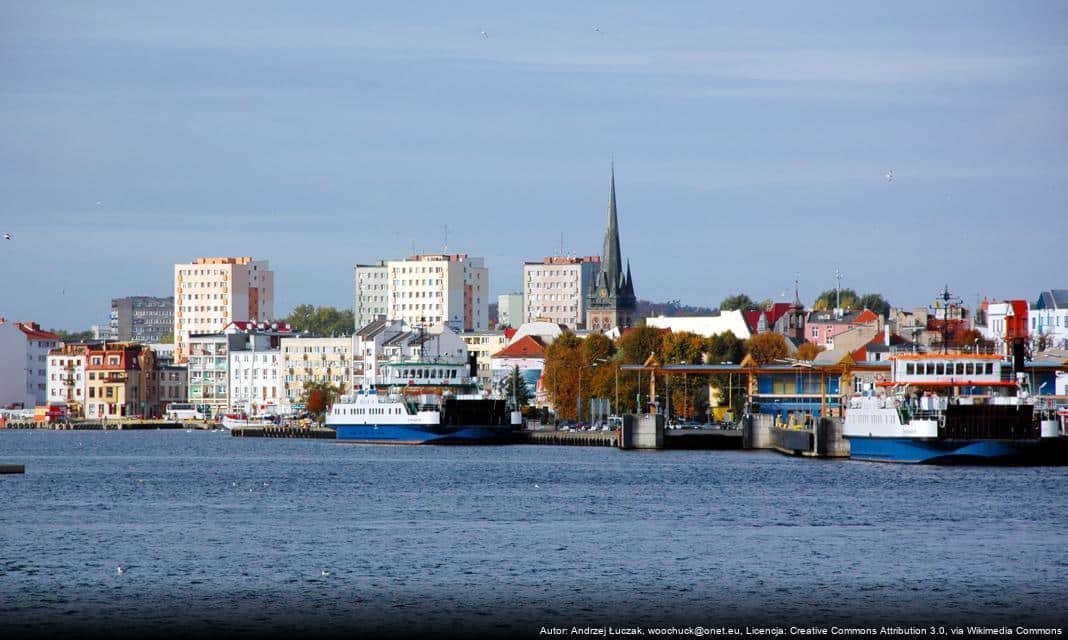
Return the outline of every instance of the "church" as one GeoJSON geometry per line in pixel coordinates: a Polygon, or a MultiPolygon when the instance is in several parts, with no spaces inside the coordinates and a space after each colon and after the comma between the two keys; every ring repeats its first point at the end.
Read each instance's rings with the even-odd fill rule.
{"type": "Polygon", "coordinates": [[[608,208],[608,223],[605,235],[599,270],[595,271],[587,304],[586,327],[591,330],[599,332],[606,332],[616,327],[623,328],[634,326],[637,320],[637,300],[635,296],[629,261],[624,274],[620,247],[613,163],[611,174],[611,181],[608,208]]]}

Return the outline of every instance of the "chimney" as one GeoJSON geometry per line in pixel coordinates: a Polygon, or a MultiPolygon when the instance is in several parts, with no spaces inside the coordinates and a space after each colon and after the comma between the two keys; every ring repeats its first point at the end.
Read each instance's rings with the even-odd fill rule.
{"type": "Polygon", "coordinates": [[[889,323],[884,326],[884,343],[888,348],[891,344],[891,336],[889,323]]]}

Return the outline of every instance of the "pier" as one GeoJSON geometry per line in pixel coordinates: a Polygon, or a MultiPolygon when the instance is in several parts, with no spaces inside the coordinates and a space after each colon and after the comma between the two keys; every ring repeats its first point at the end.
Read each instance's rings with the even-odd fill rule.
{"type": "Polygon", "coordinates": [[[189,425],[178,422],[159,420],[113,421],[85,420],[64,421],[49,423],[26,420],[22,421],[9,421],[3,428],[17,430],[48,430],[65,431],[69,430],[82,431],[140,430],[182,429],[196,427],[200,428],[200,425],[189,425]]]}
{"type": "Polygon", "coordinates": [[[231,430],[231,436],[236,437],[288,438],[317,439],[336,439],[336,433],[333,429],[325,428],[315,428],[293,427],[282,425],[275,426],[254,426],[236,427],[231,430]]]}
{"type": "Polygon", "coordinates": [[[619,440],[619,431],[597,431],[591,432],[575,431],[547,430],[545,431],[522,431],[516,433],[516,443],[523,444],[557,445],[570,446],[618,446],[619,440]]]}

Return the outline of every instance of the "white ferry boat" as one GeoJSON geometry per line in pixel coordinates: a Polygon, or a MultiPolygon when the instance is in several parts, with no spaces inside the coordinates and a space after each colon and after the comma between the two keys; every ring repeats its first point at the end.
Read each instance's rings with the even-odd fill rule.
{"type": "Polygon", "coordinates": [[[1025,374],[1019,374],[1015,380],[1001,372],[1005,362],[999,355],[979,354],[904,354],[891,357],[891,380],[879,382],[874,390],[850,397],[843,422],[843,435],[849,440],[852,459],[912,463],[931,463],[1068,464],[1068,443],[1063,424],[1054,413],[1037,406],[1027,387],[1025,374]]]}

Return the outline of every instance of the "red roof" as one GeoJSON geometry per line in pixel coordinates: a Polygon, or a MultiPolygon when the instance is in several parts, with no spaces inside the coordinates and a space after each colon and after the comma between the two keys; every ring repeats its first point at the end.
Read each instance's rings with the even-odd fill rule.
{"type": "Polygon", "coordinates": [[[544,358],[545,346],[535,337],[527,335],[514,342],[492,356],[495,358],[544,358]]]}
{"type": "Polygon", "coordinates": [[[856,324],[865,324],[877,321],[879,316],[869,309],[865,309],[854,318],[853,323],[856,324]]]}
{"type": "Polygon", "coordinates": [[[15,326],[19,329],[26,335],[28,340],[61,340],[60,336],[48,331],[42,330],[38,324],[32,322],[30,323],[15,323],[15,326]]]}
{"type": "Polygon", "coordinates": [[[511,340],[513,336],[517,333],[518,329],[514,328],[506,328],[503,330],[506,339],[511,340]]]}
{"type": "Polygon", "coordinates": [[[757,333],[759,320],[762,314],[766,317],[768,331],[773,329],[776,322],[785,314],[789,311],[792,305],[790,303],[780,302],[772,305],[771,309],[767,310],[751,309],[742,311],[743,316],[747,325],[752,333],[757,333]]]}

